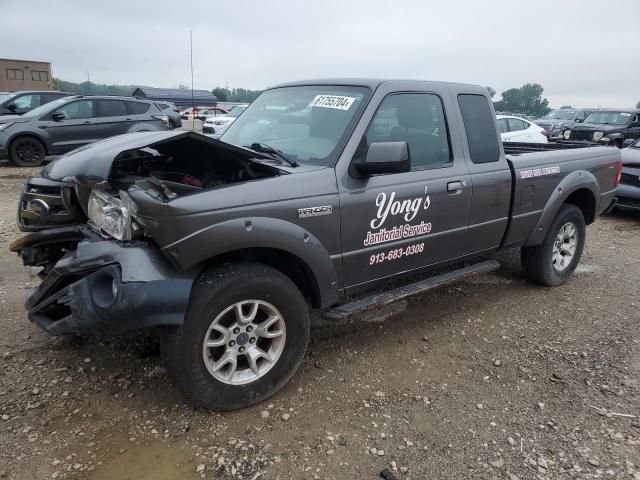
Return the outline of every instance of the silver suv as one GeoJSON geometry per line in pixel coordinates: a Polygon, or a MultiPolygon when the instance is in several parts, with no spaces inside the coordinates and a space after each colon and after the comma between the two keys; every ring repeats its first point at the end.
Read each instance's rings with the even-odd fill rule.
{"type": "Polygon", "coordinates": [[[36,166],[43,163],[46,156],[62,154],[84,145],[109,137],[132,132],[169,130],[170,126],[168,117],[154,102],[130,97],[98,96],[73,96],[59,99],[36,108],[21,116],[7,115],[0,117],[0,158],[8,158],[14,164],[20,166],[36,166]]]}

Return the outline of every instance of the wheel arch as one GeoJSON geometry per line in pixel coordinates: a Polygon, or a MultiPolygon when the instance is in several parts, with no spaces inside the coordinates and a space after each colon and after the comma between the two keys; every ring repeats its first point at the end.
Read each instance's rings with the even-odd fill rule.
{"type": "Polygon", "coordinates": [[[576,170],[567,175],[555,188],[551,194],[543,210],[541,217],[532,232],[525,246],[532,246],[539,245],[543,241],[547,231],[561,208],[563,204],[572,204],[579,208],[583,214],[587,225],[593,223],[597,215],[600,193],[597,180],[592,173],[584,170],[576,170]]]}
{"type": "Polygon", "coordinates": [[[253,247],[233,250],[217,255],[208,259],[200,265],[199,269],[203,272],[213,266],[235,262],[253,262],[265,264],[281,272],[294,282],[312,307],[319,309],[322,305],[322,295],[318,281],[311,268],[306,262],[294,254],[286,250],[268,247],[253,247]]]}
{"type": "Polygon", "coordinates": [[[314,307],[327,307],[337,302],[339,294],[339,283],[337,273],[332,258],[322,243],[311,233],[296,224],[280,219],[263,217],[239,218],[213,225],[163,247],[163,251],[180,270],[187,270],[193,268],[203,269],[213,264],[231,260],[236,261],[250,260],[262,262],[275,268],[287,275],[297,284],[314,307]]]}
{"type": "Polygon", "coordinates": [[[7,151],[10,152],[11,147],[15,141],[25,137],[29,137],[34,139],[40,142],[43,146],[45,150],[45,154],[50,154],[51,152],[48,142],[40,135],[36,133],[32,132],[19,132],[12,136],[7,143],[7,151]]]}

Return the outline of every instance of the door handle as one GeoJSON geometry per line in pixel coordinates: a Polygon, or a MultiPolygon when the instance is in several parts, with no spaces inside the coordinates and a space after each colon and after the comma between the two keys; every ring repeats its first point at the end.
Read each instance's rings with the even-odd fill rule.
{"type": "Polygon", "coordinates": [[[90,121],[86,121],[82,124],[88,125],[86,124],[92,124],[92,122],[90,121]]]}
{"type": "Polygon", "coordinates": [[[464,186],[464,182],[460,181],[453,181],[447,183],[447,191],[451,193],[458,193],[462,190],[464,186]]]}

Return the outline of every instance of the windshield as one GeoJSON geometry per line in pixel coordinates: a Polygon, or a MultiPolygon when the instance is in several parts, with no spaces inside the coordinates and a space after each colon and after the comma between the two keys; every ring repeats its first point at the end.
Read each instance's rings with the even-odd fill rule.
{"type": "Polygon", "coordinates": [[[64,104],[68,99],[68,97],[62,98],[42,105],[24,114],[25,117],[38,117],[42,115],[50,112],[54,109],[64,104]]]}
{"type": "Polygon", "coordinates": [[[629,123],[633,114],[628,112],[610,111],[597,111],[599,112],[594,112],[587,116],[584,123],[601,124],[621,125],[625,125],[629,123]]]}
{"type": "Polygon", "coordinates": [[[333,165],[346,139],[346,135],[362,109],[369,94],[369,89],[364,87],[336,86],[297,86],[280,88],[264,91],[238,118],[221,137],[221,140],[238,146],[246,146],[258,143],[279,150],[291,161],[324,165],[333,165]]]}
{"type": "Polygon", "coordinates": [[[575,110],[567,109],[561,109],[557,110],[554,110],[550,112],[542,118],[548,119],[561,120],[571,120],[574,116],[575,110]]]}
{"type": "Polygon", "coordinates": [[[1,104],[14,95],[11,94],[0,94],[0,104],[1,104]]]}

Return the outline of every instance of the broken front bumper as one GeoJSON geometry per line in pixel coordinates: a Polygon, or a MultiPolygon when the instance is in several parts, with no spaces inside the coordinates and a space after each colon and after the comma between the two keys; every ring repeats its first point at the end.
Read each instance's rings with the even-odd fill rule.
{"type": "MultiPolygon", "coordinates": [[[[148,242],[120,242],[102,239],[85,231],[85,239],[80,241],[74,250],[70,250],[50,268],[41,285],[29,292],[26,303],[29,319],[51,334],[57,335],[78,334],[82,333],[100,336],[109,336],[160,325],[182,325],[188,303],[195,273],[177,273],[158,249],[148,242]]],[[[46,248],[46,243],[42,238],[47,236],[48,230],[21,238],[12,244],[11,250],[19,252],[27,264],[29,260],[25,253],[33,254],[32,249],[46,248]],[[35,240],[39,246],[31,245],[35,240]]],[[[53,229],[57,235],[51,239],[59,241],[61,229],[53,229]]],[[[69,235],[77,235],[78,231],[68,227],[69,235]]]]}

